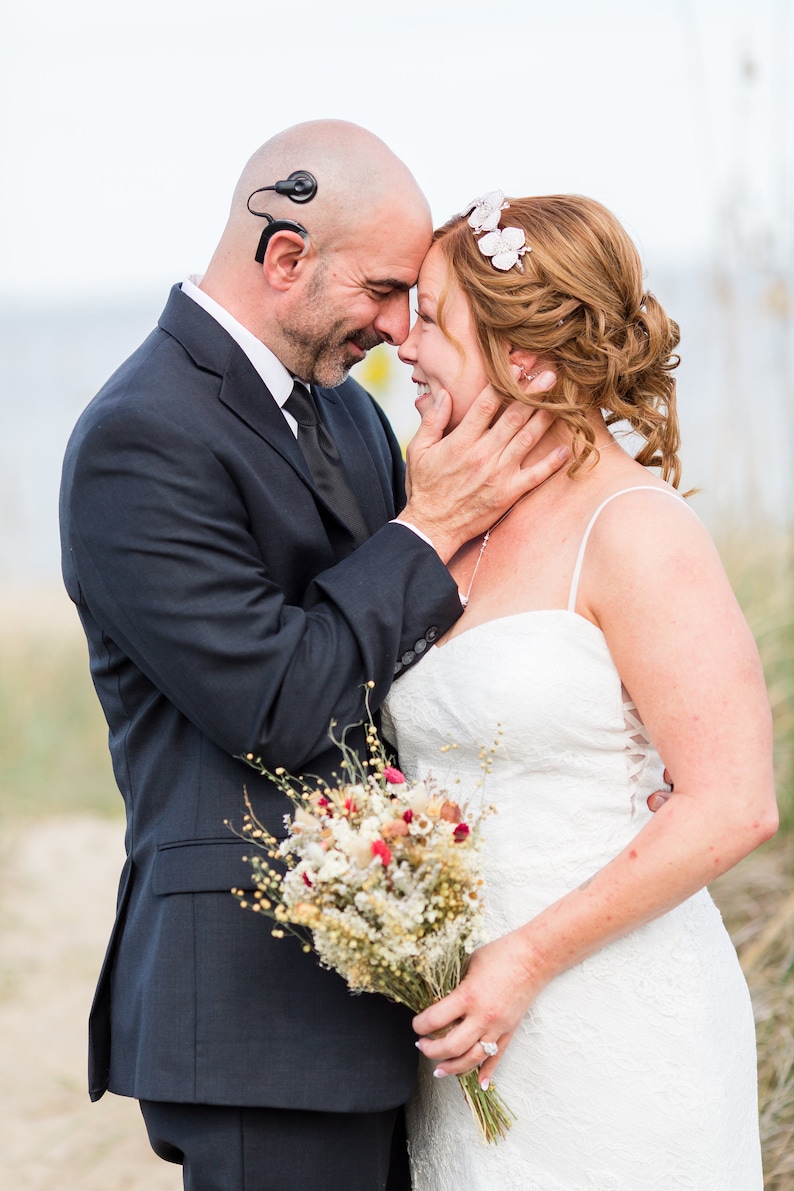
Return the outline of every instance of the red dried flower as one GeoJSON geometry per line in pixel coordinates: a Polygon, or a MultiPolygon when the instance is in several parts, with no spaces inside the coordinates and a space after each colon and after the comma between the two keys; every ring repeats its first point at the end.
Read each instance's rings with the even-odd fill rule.
{"type": "Polygon", "coordinates": [[[454,828],[453,837],[456,842],[461,842],[468,837],[470,833],[470,829],[468,824],[461,822],[454,828]]]}
{"type": "Polygon", "coordinates": [[[384,867],[388,866],[392,858],[392,854],[387,844],[382,840],[377,840],[372,843],[371,847],[373,855],[380,859],[384,867]]]}
{"type": "Polygon", "coordinates": [[[307,873],[304,871],[302,874],[302,879],[305,885],[309,888],[313,888],[313,884],[310,879],[307,873]]]}
{"type": "Polygon", "coordinates": [[[405,777],[401,771],[395,767],[391,766],[386,766],[383,771],[383,775],[386,781],[391,784],[402,784],[406,781],[405,777]]]}
{"type": "Polygon", "coordinates": [[[414,815],[413,810],[409,808],[404,812],[402,817],[405,823],[409,824],[413,821],[414,815]]]}

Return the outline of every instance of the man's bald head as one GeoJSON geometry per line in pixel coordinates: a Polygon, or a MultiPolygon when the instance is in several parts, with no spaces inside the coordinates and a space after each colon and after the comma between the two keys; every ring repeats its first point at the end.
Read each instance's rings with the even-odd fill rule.
{"type": "Polygon", "coordinates": [[[248,196],[261,187],[271,185],[299,169],[311,172],[318,181],[317,195],[307,204],[296,204],[287,197],[268,192],[258,195],[252,204],[255,210],[266,210],[276,218],[307,219],[319,250],[334,249],[356,224],[384,206],[392,206],[396,201],[408,212],[431,219],[427,201],[407,166],[377,136],[354,124],[336,120],[323,120],[299,124],[279,133],[259,148],[247,162],[234,193],[229,221],[239,235],[255,245],[261,233],[262,221],[248,212],[248,196]]]}
{"type": "Polygon", "coordinates": [[[428,203],[409,169],[377,136],[354,124],[334,119],[301,123],[275,135],[250,157],[235,189],[227,225],[201,284],[206,291],[273,350],[294,374],[321,384],[339,383],[353,363],[378,341],[401,342],[408,331],[408,289],[415,283],[421,261],[431,241],[432,225],[428,203]],[[302,204],[264,188],[299,170],[310,172],[317,180],[317,194],[302,204]],[[248,210],[249,197],[253,209],[276,219],[301,223],[309,235],[305,242],[296,231],[279,230],[269,239],[263,263],[255,260],[266,220],[248,210]]]}

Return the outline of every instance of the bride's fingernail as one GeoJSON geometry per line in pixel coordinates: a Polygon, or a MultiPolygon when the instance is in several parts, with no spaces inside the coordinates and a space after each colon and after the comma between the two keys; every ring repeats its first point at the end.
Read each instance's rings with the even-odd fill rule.
{"type": "Polygon", "coordinates": [[[419,1040],[415,1042],[415,1046],[418,1050],[422,1051],[422,1042],[423,1041],[419,1040]]]}
{"type": "Polygon", "coordinates": [[[436,1078],[444,1078],[448,1073],[439,1067],[433,1070],[433,1076],[436,1078]]]}
{"type": "Polygon", "coordinates": [[[556,382],[556,373],[549,371],[543,371],[536,379],[536,387],[542,391],[546,391],[552,388],[556,382]]]}
{"type": "Polygon", "coordinates": [[[480,1081],[480,1087],[484,1092],[488,1090],[490,1085],[490,1080],[487,1078],[485,1078],[480,1081]]]}

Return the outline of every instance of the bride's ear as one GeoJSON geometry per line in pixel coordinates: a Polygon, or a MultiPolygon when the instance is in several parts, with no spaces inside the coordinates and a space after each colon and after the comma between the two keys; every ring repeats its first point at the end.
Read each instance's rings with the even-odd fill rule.
{"type": "Polygon", "coordinates": [[[539,358],[537,354],[518,348],[510,348],[509,353],[509,360],[515,377],[518,383],[525,381],[530,378],[533,371],[537,371],[536,365],[539,358]]]}

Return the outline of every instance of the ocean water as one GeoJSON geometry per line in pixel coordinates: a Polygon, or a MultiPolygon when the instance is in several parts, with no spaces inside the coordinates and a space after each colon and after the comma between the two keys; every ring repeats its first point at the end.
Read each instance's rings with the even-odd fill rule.
{"type": "MultiPolygon", "coordinates": [[[[684,486],[701,488],[694,505],[714,533],[736,526],[753,531],[791,524],[794,500],[794,281],[761,273],[719,278],[707,274],[671,275],[650,286],[682,327],[681,365],[678,371],[678,396],[683,440],[684,486]]],[[[0,311],[0,401],[3,409],[0,442],[0,583],[29,583],[58,580],[59,570],[57,503],[62,454],[76,418],[103,382],[152,329],[165,302],[166,295],[133,305],[112,304],[0,311]]],[[[417,423],[409,374],[392,352],[369,374],[380,384],[380,397],[402,441],[407,441],[417,423]]]]}

